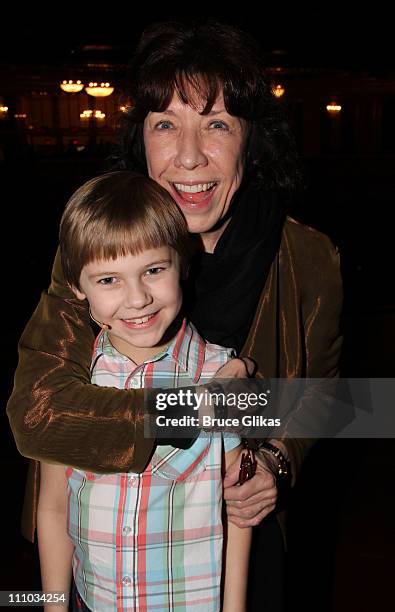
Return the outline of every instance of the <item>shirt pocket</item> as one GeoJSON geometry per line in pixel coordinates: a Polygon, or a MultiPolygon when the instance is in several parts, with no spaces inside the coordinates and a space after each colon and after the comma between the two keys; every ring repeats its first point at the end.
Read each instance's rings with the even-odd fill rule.
{"type": "Polygon", "coordinates": [[[148,467],[152,474],[168,480],[179,482],[185,482],[200,477],[202,473],[207,469],[211,454],[212,434],[201,434],[189,449],[178,449],[171,446],[161,446],[157,448],[148,467]]]}

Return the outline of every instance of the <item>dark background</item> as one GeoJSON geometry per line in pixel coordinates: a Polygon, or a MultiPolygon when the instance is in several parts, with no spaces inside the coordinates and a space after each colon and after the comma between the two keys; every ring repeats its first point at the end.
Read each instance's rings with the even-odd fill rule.
{"type": "MultiPolygon", "coordinates": [[[[395,565],[394,498],[395,463],[393,439],[385,440],[343,440],[319,442],[304,465],[303,472],[290,501],[289,574],[289,609],[342,612],[376,610],[393,606],[392,577],[395,565]]],[[[340,249],[345,289],[343,376],[364,377],[394,377],[395,357],[393,256],[394,156],[369,157],[357,156],[324,156],[304,160],[307,187],[297,211],[301,219],[327,233],[340,249]]],[[[49,280],[51,264],[56,247],[58,222],[67,199],[79,184],[104,169],[104,159],[91,157],[83,160],[19,160],[12,164],[0,165],[3,260],[6,282],[3,287],[5,359],[2,391],[3,407],[12,387],[12,377],[17,361],[16,342],[49,280]]],[[[305,6],[269,8],[255,8],[235,16],[216,12],[212,17],[238,25],[258,38],[266,52],[283,51],[289,65],[342,68],[351,67],[377,75],[390,75],[395,67],[393,48],[392,19],[379,3],[353,8],[334,3],[322,4],[317,9],[305,6]]],[[[120,5],[84,16],[81,6],[71,4],[54,6],[46,16],[33,8],[4,15],[0,42],[0,62],[64,65],[82,44],[105,43],[115,45],[120,58],[129,56],[143,27],[153,21],[187,16],[183,13],[150,10],[148,17],[138,17],[120,5]]],[[[36,550],[19,535],[19,521],[27,461],[17,453],[4,413],[0,451],[4,492],[2,508],[4,543],[0,590],[40,589],[36,550]]]]}
{"type": "Polygon", "coordinates": [[[27,6],[22,10],[8,6],[2,12],[3,23],[0,41],[0,52],[3,59],[10,62],[22,61],[59,63],[81,44],[105,43],[118,45],[127,50],[133,49],[143,28],[155,21],[187,19],[200,20],[213,19],[236,25],[248,32],[258,39],[264,51],[285,50],[297,64],[342,66],[351,65],[383,69],[394,65],[393,42],[393,22],[389,4],[381,1],[369,4],[345,2],[341,3],[315,3],[299,2],[294,6],[283,3],[248,3],[236,9],[229,6],[224,8],[204,2],[186,13],[185,8],[191,9],[186,3],[175,3],[146,10],[136,10],[124,3],[105,8],[73,2],[68,2],[66,7],[52,5],[51,12],[45,12],[36,5],[27,6]]]}

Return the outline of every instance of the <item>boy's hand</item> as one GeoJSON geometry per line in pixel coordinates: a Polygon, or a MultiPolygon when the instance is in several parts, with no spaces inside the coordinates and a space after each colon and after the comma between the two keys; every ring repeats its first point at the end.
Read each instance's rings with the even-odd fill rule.
{"type": "Polygon", "coordinates": [[[256,364],[251,358],[247,357],[241,358],[234,358],[229,361],[216,372],[214,379],[247,378],[253,376],[256,370],[256,364]]]}
{"type": "Polygon", "coordinates": [[[256,472],[252,479],[248,480],[241,486],[238,485],[240,461],[238,460],[230,465],[226,472],[224,483],[224,497],[226,505],[228,520],[241,528],[256,526],[262,521],[264,517],[274,510],[277,500],[277,490],[275,476],[274,477],[275,469],[269,458],[264,457],[261,453],[257,453],[256,456],[257,463],[256,472]]]}

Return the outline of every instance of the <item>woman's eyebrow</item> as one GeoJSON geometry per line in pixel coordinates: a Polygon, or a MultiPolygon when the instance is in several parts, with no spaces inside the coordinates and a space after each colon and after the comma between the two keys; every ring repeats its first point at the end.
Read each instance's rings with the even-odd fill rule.
{"type": "Polygon", "coordinates": [[[167,109],[163,111],[152,111],[152,114],[168,115],[175,116],[176,114],[173,110],[169,109],[167,109]]]}
{"type": "Polygon", "coordinates": [[[222,108],[220,109],[212,110],[207,113],[207,116],[211,116],[226,112],[227,112],[226,109],[222,108]]]}
{"type": "MultiPolygon", "coordinates": [[[[167,109],[163,111],[153,111],[153,115],[155,112],[156,114],[165,115],[176,116],[176,112],[170,109],[167,109]]],[[[226,112],[227,112],[225,108],[221,108],[221,109],[212,110],[208,112],[205,116],[212,116],[226,112]]]]}

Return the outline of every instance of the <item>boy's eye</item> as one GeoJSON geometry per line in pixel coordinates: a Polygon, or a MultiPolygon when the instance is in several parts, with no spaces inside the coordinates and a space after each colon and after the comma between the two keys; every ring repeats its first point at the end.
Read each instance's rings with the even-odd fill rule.
{"type": "Polygon", "coordinates": [[[98,280],[98,284],[105,285],[109,285],[114,283],[115,281],[116,283],[116,278],[114,277],[106,277],[98,280]]]}
{"type": "Polygon", "coordinates": [[[166,268],[160,267],[153,267],[146,270],[146,272],[147,275],[156,275],[158,274],[166,268]]]}

